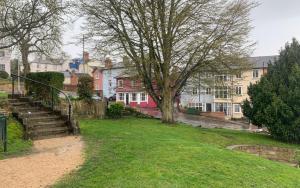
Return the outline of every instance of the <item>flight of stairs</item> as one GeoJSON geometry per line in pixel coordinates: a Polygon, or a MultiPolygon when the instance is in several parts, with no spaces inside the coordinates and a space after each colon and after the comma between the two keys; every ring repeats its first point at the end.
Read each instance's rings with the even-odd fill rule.
{"type": "Polygon", "coordinates": [[[70,126],[70,122],[68,122],[68,117],[60,115],[60,113],[51,111],[51,109],[43,107],[40,102],[33,101],[28,97],[23,97],[19,96],[9,100],[9,102],[13,116],[14,116],[21,122],[24,127],[25,133],[25,138],[34,140],[66,136],[72,133],[72,126],[70,126]]]}

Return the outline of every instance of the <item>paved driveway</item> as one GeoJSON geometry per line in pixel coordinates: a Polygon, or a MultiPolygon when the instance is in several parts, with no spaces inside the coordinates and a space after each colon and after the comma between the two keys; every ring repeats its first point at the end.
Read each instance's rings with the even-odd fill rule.
{"type": "MultiPolygon", "coordinates": [[[[195,127],[212,128],[221,128],[235,130],[249,130],[249,125],[245,123],[232,121],[209,117],[200,116],[196,115],[191,115],[178,112],[174,114],[175,121],[187,124],[189,124],[195,127]]],[[[145,114],[152,116],[156,118],[161,118],[161,112],[157,109],[145,108],[141,108],[140,111],[145,114]]]]}

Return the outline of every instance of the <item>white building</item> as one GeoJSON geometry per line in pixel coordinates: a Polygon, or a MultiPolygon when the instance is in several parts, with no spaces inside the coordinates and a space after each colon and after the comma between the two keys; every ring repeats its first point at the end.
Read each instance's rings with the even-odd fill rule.
{"type": "Polygon", "coordinates": [[[241,107],[241,103],[249,97],[247,93],[250,83],[255,83],[260,80],[263,75],[267,73],[267,68],[269,63],[273,63],[278,56],[264,56],[262,57],[253,57],[249,59],[252,66],[247,70],[243,71],[236,75],[225,74],[221,75],[211,75],[207,74],[199,78],[199,81],[197,81],[198,78],[190,79],[187,85],[181,94],[181,106],[185,108],[194,108],[198,109],[203,112],[214,112],[223,113],[227,119],[232,118],[242,118],[243,116],[241,107]],[[206,80],[210,80],[210,83],[208,85],[206,80]],[[203,82],[204,79],[206,82],[203,82]]]}
{"type": "MultiPolygon", "coordinates": [[[[45,57],[36,57],[34,60],[29,62],[30,66],[30,72],[61,72],[65,71],[69,69],[69,62],[70,60],[68,58],[64,58],[52,59],[45,57]]],[[[23,66],[21,66],[21,70],[23,70],[23,66]]]]}
{"type": "Polygon", "coordinates": [[[11,70],[10,63],[12,50],[8,48],[6,49],[1,49],[0,52],[0,70],[3,71],[7,72],[10,76],[11,72],[11,70]]]}

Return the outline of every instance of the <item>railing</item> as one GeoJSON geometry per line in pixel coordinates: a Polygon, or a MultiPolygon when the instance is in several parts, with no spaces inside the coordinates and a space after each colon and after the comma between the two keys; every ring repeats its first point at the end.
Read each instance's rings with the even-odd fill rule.
{"type": "Polygon", "coordinates": [[[62,94],[66,97],[68,105],[68,111],[67,113],[69,122],[71,122],[72,114],[72,104],[70,99],[66,93],[59,89],[50,85],[45,84],[45,83],[34,80],[26,77],[13,74],[11,75],[12,81],[12,97],[14,97],[15,93],[15,83],[16,79],[20,78],[26,80],[43,86],[48,87],[50,92],[51,92],[51,97],[50,106],[53,111],[55,110],[55,105],[54,94],[55,90],[59,95],[60,93],[62,94]]]}

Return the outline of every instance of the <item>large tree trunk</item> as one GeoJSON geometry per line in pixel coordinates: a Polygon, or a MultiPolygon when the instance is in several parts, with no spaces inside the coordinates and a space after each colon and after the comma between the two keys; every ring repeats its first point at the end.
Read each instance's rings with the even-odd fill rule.
{"type": "Polygon", "coordinates": [[[164,90],[163,94],[163,98],[161,106],[162,116],[162,122],[167,123],[174,123],[174,118],[173,114],[174,110],[174,98],[172,94],[172,92],[170,88],[164,90]]]}
{"type": "Polygon", "coordinates": [[[26,76],[28,73],[30,73],[30,67],[28,59],[29,53],[29,48],[25,47],[27,46],[22,46],[21,49],[22,63],[24,68],[23,71],[26,76]]]}

